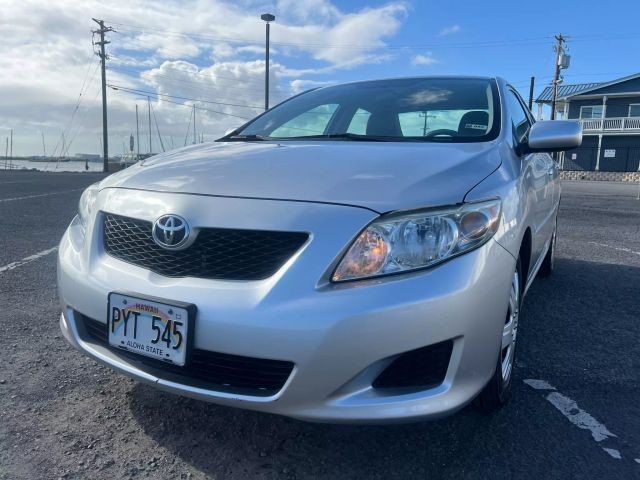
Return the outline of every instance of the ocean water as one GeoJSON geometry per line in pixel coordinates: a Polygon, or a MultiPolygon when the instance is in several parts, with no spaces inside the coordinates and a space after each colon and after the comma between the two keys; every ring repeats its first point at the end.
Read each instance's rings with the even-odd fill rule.
{"type": "MultiPolygon", "coordinates": [[[[80,172],[85,171],[85,162],[81,161],[55,162],[57,161],[43,162],[37,162],[26,160],[18,160],[8,161],[5,167],[5,160],[0,157],[0,171],[12,165],[11,169],[33,169],[41,171],[60,172],[80,172]]],[[[98,172],[102,171],[102,162],[88,162],[88,171],[93,171],[98,172]]]]}

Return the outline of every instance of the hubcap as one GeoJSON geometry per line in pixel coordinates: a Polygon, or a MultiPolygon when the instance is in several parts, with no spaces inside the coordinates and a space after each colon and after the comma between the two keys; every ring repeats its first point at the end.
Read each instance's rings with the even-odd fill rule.
{"type": "Polygon", "coordinates": [[[501,365],[502,383],[506,383],[510,380],[515,356],[515,348],[519,315],[520,296],[519,275],[517,271],[513,274],[509,302],[509,306],[502,336],[501,365]]]}

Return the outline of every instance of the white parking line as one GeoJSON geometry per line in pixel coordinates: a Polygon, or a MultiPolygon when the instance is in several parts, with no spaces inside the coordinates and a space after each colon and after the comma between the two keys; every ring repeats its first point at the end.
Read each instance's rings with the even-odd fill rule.
{"type": "Polygon", "coordinates": [[[555,391],[546,396],[547,400],[557,408],[568,420],[579,428],[590,431],[595,441],[599,442],[608,438],[616,436],[607,429],[605,425],[599,422],[587,412],[579,408],[576,402],[556,391],[555,391]]]}
{"type": "Polygon", "coordinates": [[[555,388],[547,382],[543,380],[530,379],[526,379],[525,378],[524,383],[530,386],[535,389],[542,390],[555,390],[555,388]]]}
{"type": "Polygon", "coordinates": [[[635,254],[636,255],[640,255],[640,252],[634,251],[628,248],[624,247],[618,247],[605,244],[591,241],[587,243],[594,245],[608,248],[627,253],[635,254]]]}
{"type": "Polygon", "coordinates": [[[8,198],[4,199],[0,199],[0,203],[3,202],[15,201],[35,198],[55,195],[73,192],[84,190],[81,188],[77,188],[79,189],[74,189],[56,192],[52,192],[48,193],[32,195],[20,197],[8,198]]]}
{"type": "Polygon", "coordinates": [[[54,247],[49,249],[45,250],[26,257],[22,259],[8,264],[0,267],[0,274],[10,271],[24,265],[32,262],[53,252],[57,251],[58,247],[54,247]]]}
{"type": "MultiPolygon", "coordinates": [[[[559,392],[549,383],[543,380],[533,379],[525,379],[524,383],[537,390],[543,390],[550,391],[545,398],[569,420],[574,425],[581,429],[589,430],[592,436],[596,442],[600,442],[618,437],[605,426],[588,413],[580,408],[575,401],[565,396],[559,392]]],[[[601,447],[608,455],[615,459],[622,460],[622,453],[617,449],[609,447],[601,447]]],[[[640,463],[640,459],[633,459],[638,463],[640,463]]]]}
{"type": "Polygon", "coordinates": [[[609,454],[612,457],[616,459],[620,459],[622,458],[620,453],[618,450],[609,448],[604,448],[603,446],[603,450],[609,454]]]}

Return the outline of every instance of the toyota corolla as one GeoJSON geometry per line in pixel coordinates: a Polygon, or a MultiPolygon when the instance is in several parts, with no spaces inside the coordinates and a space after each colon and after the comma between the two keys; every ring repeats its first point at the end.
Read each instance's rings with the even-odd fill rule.
{"type": "Polygon", "coordinates": [[[377,422],[428,419],[452,413],[474,400],[485,411],[501,407],[508,399],[513,376],[520,305],[535,276],[552,272],[560,189],[557,166],[549,153],[579,146],[582,134],[577,122],[535,121],[515,89],[500,78],[462,77],[423,77],[359,82],[317,89],[289,99],[213,143],[197,145],[149,158],[88,188],[81,197],[78,213],[63,236],[59,249],[58,282],[62,313],[59,324],[66,339],[84,354],[124,374],[167,391],[221,404],[325,422],[377,422]]]}

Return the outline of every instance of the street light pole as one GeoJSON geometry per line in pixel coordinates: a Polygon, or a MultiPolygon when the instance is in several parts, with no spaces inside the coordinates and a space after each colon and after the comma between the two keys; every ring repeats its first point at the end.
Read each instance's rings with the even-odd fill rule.
{"type": "Polygon", "coordinates": [[[269,109],[269,54],[270,48],[269,44],[270,38],[270,22],[275,21],[275,16],[269,13],[261,14],[261,19],[266,22],[266,34],[265,57],[265,111],[269,109]]]}

